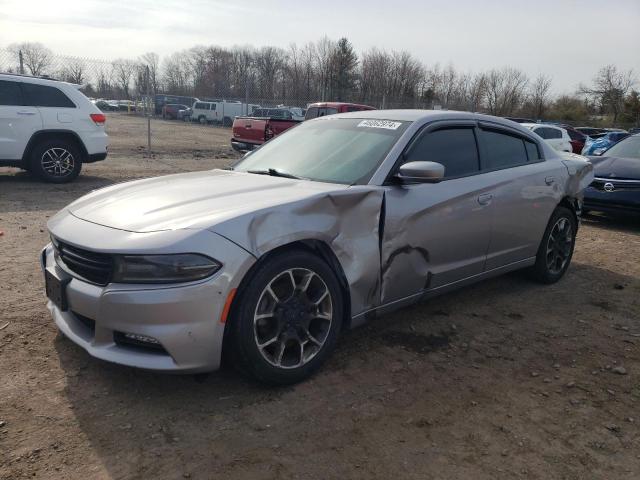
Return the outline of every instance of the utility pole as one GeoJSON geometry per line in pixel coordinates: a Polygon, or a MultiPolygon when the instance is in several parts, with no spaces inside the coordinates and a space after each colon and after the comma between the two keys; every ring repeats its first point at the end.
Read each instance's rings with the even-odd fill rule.
{"type": "Polygon", "coordinates": [[[19,50],[19,73],[23,75],[24,75],[24,65],[23,54],[21,50],[19,50]]]}

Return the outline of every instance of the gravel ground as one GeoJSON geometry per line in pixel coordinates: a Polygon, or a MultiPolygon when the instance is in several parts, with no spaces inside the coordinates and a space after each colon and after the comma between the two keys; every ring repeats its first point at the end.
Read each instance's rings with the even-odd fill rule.
{"type": "Polygon", "coordinates": [[[77,181],[69,185],[44,185],[19,170],[0,168],[0,245],[5,253],[0,275],[0,479],[45,478],[85,479],[90,478],[231,478],[254,479],[310,478],[529,479],[640,479],[640,220],[588,216],[579,232],[573,263],[564,280],[553,286],[540,286],[518,272],[475,285],[387,316],[343,336],[333,357],[315,378],[290,388],[264,388],[227,369],[204,377],[160,375],[112,365],[90,358],[84,351],[59,335],[46,310],[37,252],[47,241],[46,220],[59,209],[91,189],[130,179],[225,166],[236,156],[228,147],[229,130],[164,121],[153,121],[154,155],[145,156],[146,126],[143,119],[112,114],[107,122],[112,144],[107,161],[87,166],[77,181]]]}

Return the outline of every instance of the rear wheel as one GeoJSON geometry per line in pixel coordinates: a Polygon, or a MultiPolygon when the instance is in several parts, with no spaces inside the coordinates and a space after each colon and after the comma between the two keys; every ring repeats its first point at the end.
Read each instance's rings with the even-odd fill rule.
{"type": "Polygon", "coordinates": [[[233,123],[233,120],[229,117],[224,117],[223,121],[222,123],[224,127],[231,127],[233,123]]]}
{"type": "Polygon", "coordinates": [[[33,150],[31,154],[30,165],[30,171],[38,176],[43,180],[52,183],[66,183],[72,181],[79,175],[82,165],[82,156],[78,147],[73,143],[66,140],[58,140],[52,139],[39,143],[33,150]]]}
{"type": "Polygon", "coordinates": [[[536,262],[532,269],[533,277],[540,282],[549,284],[557,282],[564,275],[570,264],[575,245],[575,239],[577,231],[577,223],[574,213],[566,207],[557,207],[552,215],[542,239],[536,258],[536,262]]]}
{"type": "Polygon", "coordinates": [[[199,118],[198,116],[199,123],[204,125],[205,124],[207,123],[207,120],[205,116],[200,116],[199,118]]]}
{"type": "Polygon", "coordinates": [[[278,255],[268,260],[258,268],[235,302],[231,338],[234,357],[241,370],[266,383],[275,384],[289,384],[299,382],[314,373],[327,359],[335,345],[343,319],[343,298],[338,281],[334,273],[326,263],[312,254],[302,251],[294,251],[278,255]]]}

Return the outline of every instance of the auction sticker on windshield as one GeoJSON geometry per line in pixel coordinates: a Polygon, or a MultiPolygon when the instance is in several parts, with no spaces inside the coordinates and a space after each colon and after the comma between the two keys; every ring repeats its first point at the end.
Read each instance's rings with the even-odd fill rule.
{"type": "Polygon", "coordinates": [[[356,127],[380,128],[386,129],[395,130],[403,123],[399,122],[396,122],[384,120],[362,120],[356,127]]]}

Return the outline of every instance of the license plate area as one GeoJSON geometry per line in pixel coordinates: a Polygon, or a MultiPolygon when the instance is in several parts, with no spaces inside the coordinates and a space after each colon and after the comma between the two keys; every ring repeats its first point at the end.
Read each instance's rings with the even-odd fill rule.
{"type": "Polygon", "coordinates": [[[66,293],[66,287],[71,279],[60,279],[48,270],[45,270],[45,288],[47,297],[62,311],[66,311],[68,308],[66,293]]]}

